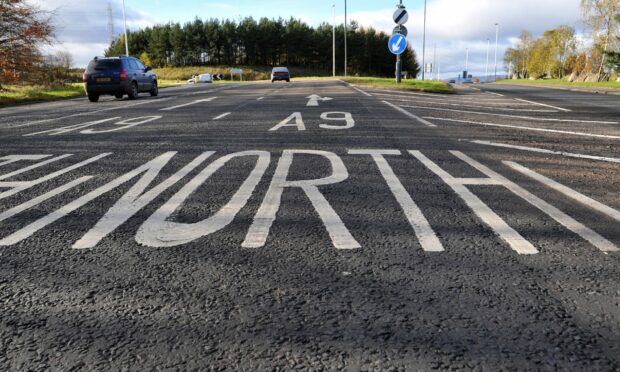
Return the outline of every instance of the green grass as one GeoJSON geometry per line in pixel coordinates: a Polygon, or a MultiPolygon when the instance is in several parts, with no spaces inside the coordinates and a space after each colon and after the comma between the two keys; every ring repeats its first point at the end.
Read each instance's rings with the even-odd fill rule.
{"type": "Polygon", "coordinates": [[[620,82],[613,81],[603,82],[569,82],[564,80],[554,79],[530,80],[524,79],[514,80],[509,79],[505,80],[500,80],[496,83],[516,83],[520,84],[543,85],[554,85],[572,87],[600,88],[611,89],[620,89],[620,82]]]}
{"type": "Polygon", "coordinates": [[[17,104],[25,102],[44,101],[49,101],[84,96],[85,94],[82,83],[73,83],[55,87],[51,87],[27,85],[3,85],[0,91],[0,106],[4,106],[17,104]]]}
{"type": "Polygon", "coordinates": [[[432,93],[452,94],[455,93],[454,89],[447,83],[436,81],[426,81],[403,79],[401,84],[396,84],[394,78],[383,78],[361,77],[349,77],[345,78],[341,78],[341,80],[358,85],[369,86],[375,88],[386,88],[410,91],[418,91],[432,93]]]}

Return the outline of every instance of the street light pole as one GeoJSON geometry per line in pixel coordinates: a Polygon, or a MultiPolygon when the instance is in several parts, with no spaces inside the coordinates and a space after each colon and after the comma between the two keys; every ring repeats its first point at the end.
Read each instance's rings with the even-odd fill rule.
{"type": "Polygon", "coordinates": [[[498,60],[497,62],[498,56],[498,50],[499,32],[499,23],[497,23],[495,24],[496,28],[496,37],[495,56],[495,77],[494,81],[497,81],[497,74],[498,66],[497,67],[498,60]]]}
{"type": "Polygon", "coordinates": [[[489,62],[490,44],[490,40],[491,39],[487,38],[487,44],[486,57],[485,76],[485,83],[488,82],[488,72],[489,62]]]}
{"type": "Polygon", "coordinates": [[[466,53],[465,68],[465,72],[466,70],[468,74],[468,64],[469,52],[469,48],[466,48],[466,53]]]}
{"type": "Polygon", "coordinates": [[[426,69],[425,62],[425,58],[426,38],[426,29],[427,9],[427,0],[425,0],[424,5],[424,12],[423,33],[423,57],[422,76],[422,80],[425,80],[425,67],[426,69]]]}
{"type": "Polygon", "coordinates": [[[335,4],[333,4],[333,52],[333,77],[337,76],[336,75],[336,49],[335,51],[336,45],[336,39],[335,35],[336,27],[335,23],[336,21],[335,15],[336,13],[335,8],[335,4]]]}
{"type": "Polygon", "coordinates": [[[127,28],[126,16],[125,7],[125,0],[123,0],[123,10],[124,28],[124,32],[125,44],[126,54],[128,57],[129,53],[128,43],[127,28]]]}
{"type": "Polygon", "coordinates": [[[345,8],[345,12],[344,33],[344,76],[347,77],[347,62],[348,64],[347,57],[348,57],[347,52],[348,54],[347,47],[347,34],[348,30],[347,21],[347,0],[344,1],[345,8]]]}

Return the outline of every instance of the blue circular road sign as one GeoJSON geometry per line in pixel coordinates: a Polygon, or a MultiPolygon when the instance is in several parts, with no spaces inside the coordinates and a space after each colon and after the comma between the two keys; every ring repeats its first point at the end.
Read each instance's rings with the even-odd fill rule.
{"type": "Polygon", "coordinates": [[[395,34],[390,38],[388,47],[391,53],[398,55],[402,54],[406,49],[407,45],[406,37],[404,35],[400,34],[395,34]]]}

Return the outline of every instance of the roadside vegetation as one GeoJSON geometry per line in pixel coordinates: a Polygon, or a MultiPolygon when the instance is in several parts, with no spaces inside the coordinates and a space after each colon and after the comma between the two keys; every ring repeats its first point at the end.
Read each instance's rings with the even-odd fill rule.
{"type": "MultiPolygon", "coordinates": [[[[578,83],[609,82],[620,81],[620,0],[581,0],[581,8],[584,23],[587,27],[592,43],[586,42],[578,35],[573,27],[565,25],[546,31],[538,37],[527,31],[523,31],[515,45],[507,50],[504,59],[504,63],[509,74],[513,79],[543,80],[548,84],[560,84],[559,80],[578,83]]],[[[615,83],[610,85],[615,88],[615,83]]]]}
{"type": "Polygon", "coordinates": [[[439,81],[423,81],[419,80],[403,79],[401,84],[396,84],[395,79],[392,78],[353,77],[339,78],[354,85],[365,86],[374,88],[393,89],[411,91],[416,91],[432,93],[449,94],[453,94],[455,92],[452,86],[446,83],[439,81]]]}
{"type": "Polygon", "coordinates": [[[24,85],[4,85],[2,90],[0,90],[0,107],[11,105],[18,103],[26,103],[36,101],[45,101],[63,99],[85,96],[83,84],[79,83],[71,83],[54,87],[50,86],[24,85]]]}
{"type": "Polygon", "coordinates": [[[528,80],[524,79],[518,80],[507,79],[497,81],[497,83],[514,83],[530,85],[550,85],[572,87],[596,88],[611,89],[616,89],[620,90],[620,81],[613,81],[591,82],[572,82],[567,80],[557,79],[550,79],[528,80]]]}

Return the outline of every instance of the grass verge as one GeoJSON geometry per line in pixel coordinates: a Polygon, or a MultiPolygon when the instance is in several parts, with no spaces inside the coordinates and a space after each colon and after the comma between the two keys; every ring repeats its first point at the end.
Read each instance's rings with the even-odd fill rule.
{"type": "Polygon", "coordinates": [[[613,89],[620,89],[620,82],[613,81],[603,82],[571,82],[563,80],[555,79],[532,80],[520,79],[518,80],[509,79],[505,80],[500,80],[496,83],[507,83],[533,85],[550,85],[572,87],[596,88],[613,89]]]}
{"type": "Polygon", "coordinates": [[[401,84],[396,84],[394,78],[382,78],[360,77],[347,77],[345,78],[341,78],[341,80],[357,85],[367,86],[375,88],[385,88],[408,91],[418,91],[432,93],[451,94],[455,94],[453,87],[446,83],[437,81],[403,80],[401,84]]]}
{"type": "Polygon", "coordinates": [[[32,86],[12,85],[3,85],[0,91],[0,107],[29,102],[42,101],[48,101],[85,96],[83,85],[82,83],[72,83],[57,87],[32,86]]]}

